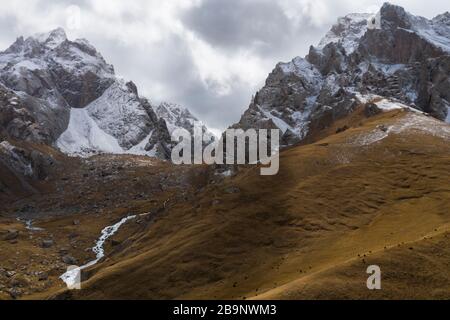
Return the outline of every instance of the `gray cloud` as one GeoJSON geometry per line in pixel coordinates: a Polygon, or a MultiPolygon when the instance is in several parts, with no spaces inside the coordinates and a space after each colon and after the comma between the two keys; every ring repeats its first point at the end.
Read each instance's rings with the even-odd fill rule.
{"type": "Polygon", "coordinates": [[[19,36],[17,33],[18,32],[17,27],[18,23],[17,18],[13,15],[9,14],[4,16],[0,19],[0,30],[3,30],[0,34],[0,45],[5,48],[11,44],[11,41],[16,35],[19,36]]]}
{"type": "Polygon", "coordinates": [[[267,0],[251,0],[247,1],[237,0],[211,0],[203,2],[200,6],[192,8],[183,15],[183,20],[188,27],[195,32],[206,41],[211,44],[227,50],[246,49],[252,48],[264,54],[269,54],[274,51],[278,50],[287,45],[287,41],[292,38],[294,31],[292,24],[279,5],[275,1],[267,0]]]}

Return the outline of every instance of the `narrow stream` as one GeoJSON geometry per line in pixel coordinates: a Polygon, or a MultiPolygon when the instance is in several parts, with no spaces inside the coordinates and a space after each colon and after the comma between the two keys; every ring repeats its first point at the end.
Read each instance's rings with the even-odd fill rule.
{"type": "Polygon", "coordinates": [[[96,255],[96,259],[80,267],[73,270],[66,272],[59,278],[66,283],[69,288],[74,286],[78,279],[77,279],[81,271],[92,266],[96,264],[105,256],[104,249],[104,243],[119,230],[121,226],[130,220],[134,219],[138,216],[134,215],[122,219],[121,221],[112,226],[109,226],[103,229],[101,235],[96,244],[92,249],[96,255]]]}

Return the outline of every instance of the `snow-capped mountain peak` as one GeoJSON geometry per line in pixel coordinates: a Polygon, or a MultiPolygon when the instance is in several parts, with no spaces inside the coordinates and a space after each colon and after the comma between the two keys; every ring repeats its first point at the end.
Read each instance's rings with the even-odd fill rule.
{"type": "Polygon", "coordinates": [[[412,23],[414,16],[407,12],[403,7],[386,2],[383,5],[380,10],[381,24],[382,29],[394,28],[410,28],[412,23]]]}
{"type": "Polygon", "coordinates": [[[33,35],[27,38],[19,37],[16,42],[0,54],[0,93],[15,99],[13,103],[0,110],[0,121],[4,111],[8,118],[14,119],[0,132],[13,138],[34,140],[58,146],[64,152],[80,156],[87,156],[98,153],[128,153],[153,156],[168,159],[173,145],[168,127],[172,130],[175,126],[191,129],[196,119],[189,111],[181,107],[167,104],[165,109],[171,111],[157,116],[152,105],[145,98],[140,97],[135,84],[124,80],[116,76],[112,65],[108,64],[97,50],[86,39],[69,40],[61,27],[50,32],[33,35]]]}
{"type": "Polygon", "coordinates": [[[184,128],[193,126],[195,121],[199,120],[191,114],[187,109],[177,104],[165,102],[162,102],[156,109],[155,107],[155,112],[159,118],[163,118],[166,122],[170,133],[171,133],[176,129],[182,127],[184,128]]]}
{"type": "Polygon", "coordinates": [[[450,27],[450,12],[446,11],[448,12],[446,12],[442,14],[437,15],[436,17],[432,19],[433,22],[438,24],[442,24],[450,27]]]}
{"type": "Polygon", "coordinates": [[[430,20],[423,17],[413,15],[408,12],[402,7],[386,2],[377,14],[361,13],[353,13],[340,18],[336,23],[320,42],[315,49],[322,50],[328,45],[332,43],[342,45],[347,55],[353,53],[357,48],[361,40],[367,32],[371,23],[374,29],[388,30],[393,33],[396,30],[404,30],[416,34],[433,45],[442,50],[450,52],[450,13],[448,12],[441,14],[430,20]]]}
{"type": "Polygon", "coordinates": [[[36,34],[25,39],[20,37],[6,50],[0,53],[0,69],[4,68],[7,64],[12,65],[20,63],[32,71],[38,69],[45,69],[62,68],[71,72],[86,73],[86,72],[101,73],[105,76],[114,76],[114,70],[112,66],[107,64],[102,56],[87,40],[79,39],[73,41],[69,41],[63,28],[59,28],[49,32],[36,34]]]}
{"type": "Polygon", "coordinates": [[[322,40],[318,47],[311,47],[308,55],[304,58],[298,57],[287,63],[279,63],[267,79],[264,87],[258,92],[238,124],[232,127],[245,128],[278,128],[283,132],[282,145],[290,145],[304,139],[312,132],[317,132],[330,126],[335,121],[350,114],[357,108],[372,101],[360,97],[377,97],[412,107],[439,119],[449,121],[450,105],[450,80],[448,76],[450,69],[450,13],[444,13],[431,20],[411,14],[401,7],[385,3],[377,14],[351,14],[339,19],[322,40]]]}
{"type": "Polygon", "coordinates": [[[62,28],[58,28],[56,29],[46,33],[39,33],[32,36],[29,38],[37,40],[40,43],[51,49],[54,49],[60,45],[67,40],[67,36],[65,30],[62,28]]]}
{"type": "Polygon", "coordinates": [[[338,21],[319,43],[317,49],[323,49],[327,45],[331,43],[340,43],[345,50],[347,54],[351,54],[355,50],[358,45],[359,40],[361,39],[366,32],[368,28],[368,20],[373,17],[373,14],[359,13],[354,13],[338,19],[338,21]]]}
{"type": "Polygon", "coordinates": [[[203,136],[204,134],[206,142],[210,141],[215,138],[214,134],[209,131],[205,125],[186,108],[174,103],[163,102],[154,110],[157,116],[165,121],[170,134],[171,134],[177,129],[184,129],[188,131],[192,134],[194,134],[194,127],[196,124],[202,126],[203,136]]]}
{"type": "Polygon", "coordinates": [[[450,14],[447,12],[438,16],[431,20],[420,16],[414,16],[401,7],[387,3],[385,3],[380,11],[381,21],[381,25],[384,30],[402,30],[413,33],[419,36],[420,38],[438,48],[447,52],[450,52],[450,14]]]}

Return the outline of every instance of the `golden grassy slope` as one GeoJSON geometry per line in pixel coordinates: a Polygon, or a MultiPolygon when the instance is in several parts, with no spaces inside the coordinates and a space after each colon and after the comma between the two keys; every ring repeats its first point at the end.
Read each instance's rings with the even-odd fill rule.
{"type": "Polygon", "coordinates": [[[83,284],[84,290],[77,292],[66,292],[58,297],[81,299],[183,299],[198,298],[202,299],[285,298],[299,299],[322,298],[450,298],[448,234],[450,219],[450,146],[447,140],[418,131],[392,135],[382,141],[364,147],[351,143],[355,138],[377,130],[376,126],[398,123],[408,114],[402,111],[394,111],[361,121],[361,126],[328,137],[314,144],[293,148],[282,153],[279,175],[271,177],[260,176],[258,168],[243,169],[237,176],[228,180],[225,185],[210,186],[193,200],[175,204],[169,211],[147,226],[144,232],[133,235],[133,244],[95,267],[91,272],[92,277],[83,284]],[[366,269],[369,264],[379,264],[384,273],[383,290],[376,294],[365,289],[366,269]],[[230,186],[240,188],[239,193],[226,193],[230,186]]]}
{"type": "Polygon", "coordinates": [[[450,266],[450,225],[442,227],[442,231],[434,232],[417,241],[404,243],[362,256],[317,272],[274,289],[256,297],[258,299],[281,299],[285,300],[310,299],[400,299],[406,298],[411,299],[449,299],[450,278],[449,274],[450,266]],[[382,269],[382,290],[368,291],[366,285],[367,276],[364,272],[369,265],[379,265],[382,269]]]}

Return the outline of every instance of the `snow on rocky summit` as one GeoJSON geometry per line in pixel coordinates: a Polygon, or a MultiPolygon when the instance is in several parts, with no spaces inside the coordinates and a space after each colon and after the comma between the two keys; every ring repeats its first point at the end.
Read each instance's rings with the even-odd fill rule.
{"type": "Polygon", "coordinates": [[[242,128],[278,128],[283,132],[282,145],[291,145],[304,139],[310,132],[328,127],[336,120],[346,116],[360,105],[372,102],[367,97],[376,97],[395,103],[400,103],[429,114],[438,119],[450,122],[450,80],[448,76],[450,72],[450,16],[448,12],[438,16],[431,20],[408,13],[401,7],[385,3],[377,14],[351,14],[339,19],[316,47],[311,46],[309,53],[305,58],[297,57],[290,62],[278,64],[267,79],[264,87],[256,94],[249,107],[235,127],[242,128]]]}
{"type": "MultiPolygon", "coordinates": [[[[291,62],[278,64],[266,80],[266,84],[253,98],[250,105],[235,128],[279,128],[282,132],[282,145],[291,145],[304,139],[312,132],[328,127],[335,121],[346,116],[362,104],[371,103],[367,97],[376,97],[411,107],[443,121],[450,122],[450,13],[444,13],[430,20],[410,14],[401,7],[385,3],[378,14],[351,14],[339,19],[316,47],[311,46],[308,56],[294,58],[291,62]]],[[[50,144],[71,155],[86,156],[98,153],[125,153],[153,156],[168,160],[172,149],[171,133],[178,127],[193,133],[193,126],[197,119],[185,108],[169,103],[154,106],[144,97],[140,96],[136,84],[121,79],[115,75],[114,69],[88,41],[83,39],[70,41],[62,28],[50,32],[16,40],[8,49],[0,53],[0,103],[1,135],[14,139],[50,144]]],[[[207,128],[202,126],[207,137],[212,137],[207,128]]]]}
{"type": "MultiPolygon", "coordinates": [[[[50,32],[38,34],[25,39],[21,37],[5,51],[0,53],[0,98],[4,96],[5,106],[0,110],[1,118],[6,119],[7,125],[3,126],[3,135],[13,138],[55,145],[68,154],[78,156],[88,156],[99,153],[130,154],[146,155],[168,160],[173,146],[168,127],[174,127],[170,119],[164,119],[162,114],[155,114],[156,108],[145,98],[140,96],[134,83],[125,81],[116,76],[112,65],[107,64],[101,54],[85,39],[69,41],[63,29],[59,28],[50,32]]],[[[195,118],[188,112],[178,115],[177,124],[187,123],[195,118]]]]}

